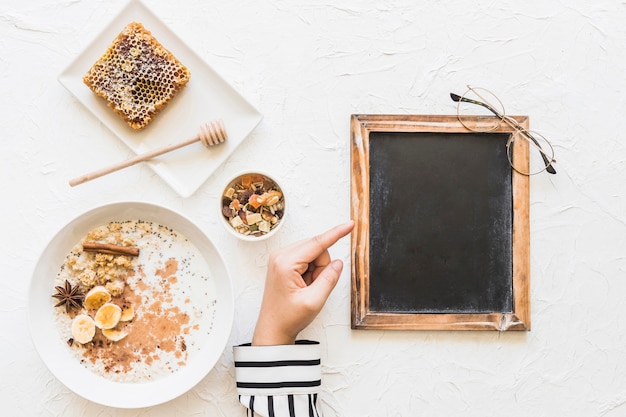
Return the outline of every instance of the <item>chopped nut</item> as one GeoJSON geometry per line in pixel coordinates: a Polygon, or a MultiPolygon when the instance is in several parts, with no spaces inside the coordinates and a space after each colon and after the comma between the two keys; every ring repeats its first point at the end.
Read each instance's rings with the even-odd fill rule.
{"type": "Polygon", "coordinates": [[[268,192],[267,191],[265,200],[263,205],[270,206],[277,204],[280,200],[282,196],[282,193],[276,190],[272,190],[268,192]]]}

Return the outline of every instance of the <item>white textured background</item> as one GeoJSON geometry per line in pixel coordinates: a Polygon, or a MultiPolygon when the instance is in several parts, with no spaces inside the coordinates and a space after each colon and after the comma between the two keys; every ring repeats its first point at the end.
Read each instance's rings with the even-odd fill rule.
{"type": "MultiPolygon", "coordinates": [[[[240,148],[192,197],[183,200],[146,166],[138,166],[73,189],[66,182],[84,171],[130,156],[130,152],[56,81],[57,76],[126,3],[120,0],[0,0],[1,259],[0,414],[6,416],[244,416],[235,394],[231,351],[227,349],[215,369],[191,392],[166,404],[143,410],[114,410],[91,403],[68,391],[49,373],[31,344],[26,319],[27,289],[33,265],[50,237],[74,216],[97,205],[116,200],[147,200],[179,210],[201,224],[217,243],[232,269],[237,311],[230,344],[249,341],[259,305],[268,251],[347,220],[350,214],[349,115],[357,113],[453,114],[449,91],[462,92],[466,83],[493,89],[507,105],[510,114],[529,114],[532,126],[555,142],[558,175],[540,175],[531,180],[532,331],[527,333],[351,331],[349,323],[349,267],[323,313],[303,335],[323,341],[324,391],[321,400],[325,416],[626,416],[626,141],[624,137],[626,101],[626,1],[534,0],[523,2],[498,1],[348,0],[339,2],[310,0],[184,1],[146,0],[146,4],[191,47],[264,114],[264,120],[240,148]],[[220,225],[214,209],[221,186],[236,170],[259,169],[277,174],[288,194],[291,212],[279,236],[263,243],[235,242],[220,225]]],[[[349,242],[346,238],[331,251],[349,263],[349,242]]]]}

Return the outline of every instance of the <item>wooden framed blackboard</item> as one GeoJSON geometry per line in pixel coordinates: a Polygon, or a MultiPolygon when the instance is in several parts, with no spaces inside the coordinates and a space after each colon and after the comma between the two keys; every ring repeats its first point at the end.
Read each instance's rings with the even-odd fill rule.
{"type": "MultiPolygon", "coordinates": [[[[529,265],[529,178],[512,170],[507,158],[506,145],[514,130],[505,124],[487,134],[468,131],[455,116],[411,115],[351,115],[351,215],[356,224],[351,236],[352,255],[351,288],[351,324],[354,329],[459,330],[530,330],[529,265]]],[[[528,145],[523,140],[512,143],[516,166],[528,165],[528,145]]],[[[528,117],[514,116],[523,128],[528,128],[528,117]]],[[[479,126],[486,118],[477,116],[472,122],[479,126]]]]}

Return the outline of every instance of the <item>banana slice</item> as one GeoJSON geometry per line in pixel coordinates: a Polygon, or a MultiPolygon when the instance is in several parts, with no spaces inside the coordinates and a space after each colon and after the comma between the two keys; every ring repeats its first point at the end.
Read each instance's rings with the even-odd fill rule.
{"type": "Polygon", "coordinates": [[[135,316],[134,307],[131,305],[122,309],[122,313],[120,319],[121,322],[126,322],[131,321],[134,317],[135,316]]]}
{"type": "Polygon", "coordinates": [[[95,315],[94,320],[96,326],[101,329],[111,329],[115,327],[119,322],[121,317],[122,312],[121,308],[117,305],[112,303],[106,303],[98,309],[95,315]]]}
{"type": "Polygon", "coordinates": [[[103,286],[96,286],[89,291],[85,296],[83,303],[84,307],[89,310],[94,310],[100,308],[103,304],[108,303],[111,299],[111,295],[109,291],[103,286]]]}
{"type": "Polygon", "coordinates": [[[102,329],[102,334],[108,339],[114,342],[120,341],[128,335],[128,333],[123,331],[119,329],[102,329]]]}
{"type": "Polygon", "coordinates": [[[72,336],[74,340],[79,343],[84,344],[92,341],[95,334],[95,322],[89,315],[85,314],[79,314],[73,319],[71,327],[72,336]]]}

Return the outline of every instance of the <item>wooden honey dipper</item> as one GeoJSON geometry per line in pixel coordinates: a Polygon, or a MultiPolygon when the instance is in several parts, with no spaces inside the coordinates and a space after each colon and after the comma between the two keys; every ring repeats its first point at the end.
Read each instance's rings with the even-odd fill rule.
{"type": "Polygon", "coordinates": [[[212,121],[201,126],[198,135],[191,139],[172,145],[168,145],[136,156],[120,163],[98,170],[92,172],[73,179],[69,183],[72,187],[89,181],[133,165],[143,161],[149,160],[156,157],[172,151],[200,141],[207,148],[224,142],[227,138],[227,134],[221,119],[212,121]]]}

